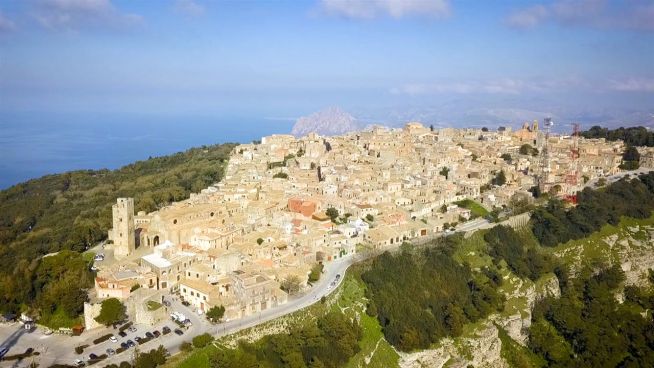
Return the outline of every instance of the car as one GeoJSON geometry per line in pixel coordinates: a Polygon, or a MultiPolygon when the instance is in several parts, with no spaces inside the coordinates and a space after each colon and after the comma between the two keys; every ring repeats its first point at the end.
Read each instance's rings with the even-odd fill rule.
{"type": "Polygon", "coordinates": [[[118,340],[116,336],[111,336],[110,339],[111,342],[116,343],[118,342],[118,340]]]}
{"type": "Polygon", "coordinates": [[[127,333],[123,331],[120,331],[119,334],[119,336],[124,337],[128,336],[127,335],[127,333]]]}
{"type": "Polygon", "coordinates": [[[115,354],[116,353],[114,349],[110,348],[106,349],[107,356],[108,355],[110,356],[115,354]]]}
{"type": "Polygon", "coordinates": [[[48,328],[42,333],[45,335],[50,335],[54,332],[50,329],[48,328]]]}
{"type": "Polygon", "coordinates": [[[92,353],[90,354],[89,355],[89,360],[94,360],[98,358],[98,356],[96,354],[92,353]]]}
{"type": "Polygon", "coordinates": [[[152,339],[153,337],[154,339],[154,335],[150,332],[146,332],[145,336],[148,338],[152,339]]]}
{"type": "Polygon", "coordinates": [[[81,367],[85,366],[85,362],[79,359],[75,359],[74,363],[75,365],[76,366],[81,367]]]}
{"type": "Polygon", "coordinates": [[[122,349],[128,349],[129,347],[129,346],[126,342],[122,342],[120,345],[122,349]]]}
{"type": "Polygon", "coordinates": [[[171,330],[168,326],[164,326],[162,329],[163,334],[165,335],[171,332],[171,330]]]}
{"type": "Polygon", "coordinates": [[[0,358],[1,358],[6,355],[9,350],[9,349],[4,347],[0,347],[0,358]]]}
{"type": "Polygon", "coordinates": [[[171,306],[171,302],[167,300],[166,300],[162,303],[166,306],[169,307],[171,306]]]}
{"type": "Polygon", "coordinates": [[[129,347],[134,347],[137,345],[133,342],[135,341],[133,341],[130,339],[131,340],[127,340],[127,343],[129,347]]]}
{"type": "Polygon", "coordinates": [[[138,330],[134,327],[132,326],[128,328],[128,331],[131,332],[135,332],[138,330]]]}
{"type": "Polygon", "coordinates": [[[134,340],[137,342],[139,342],[143,339],[139,336],[135,336],[137,337],[134,337],[134,340]]]}
{"type": "Polygon", "coordinates": [[[161,334],[158,330],[154,330],[156,331],[153,331],[153,334],[155,338],[158,338],[161,334]]]}
{"type": "Polygon", "coordinates": [[[96,271],[99,269],[94,265],[89,269],[92,271],[96,271]]]}
{"type": "Polygon", "coordinates": [[[176,334],[181,336],[182,334],[183,336],[183,331],[180,329],[175,329],[174,331],[176,334]]]}

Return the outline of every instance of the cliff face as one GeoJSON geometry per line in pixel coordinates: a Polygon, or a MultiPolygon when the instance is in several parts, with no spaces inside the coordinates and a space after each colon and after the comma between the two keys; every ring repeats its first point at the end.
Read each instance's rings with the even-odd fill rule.
{"type": "Polygon", "coordinates": [[[343,134],[358,130],[361,128],[355,118],[351,115],[337,107],[331,107],[326,109],[298,119],[292,129],[291,135],[302,136],[314,132],[320,135],[326,135],[326,136],[343,134]]]}

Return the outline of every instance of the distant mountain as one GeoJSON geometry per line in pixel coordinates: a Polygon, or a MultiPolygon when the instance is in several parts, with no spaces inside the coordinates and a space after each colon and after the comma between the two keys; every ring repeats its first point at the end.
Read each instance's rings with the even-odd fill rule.
{"type": "Polygon", "coordinates": [[[313,132],[327,136],[343,134],[361,129],[362,127],[357,120],[353,116],[337,107],[331,107],[304,117],[300,117],[296,122],[292,129],[291,133],[296,136],[302,136],[313,132]]]}

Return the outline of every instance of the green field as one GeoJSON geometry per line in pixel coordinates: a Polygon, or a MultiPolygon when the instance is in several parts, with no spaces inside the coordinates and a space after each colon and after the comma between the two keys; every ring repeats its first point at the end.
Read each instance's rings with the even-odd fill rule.
{"type": "Polygon", "coordinates": [[[465,208],[470,210],[473,218],[482,217],[486,217],[489,213],[489,211],[485,209],[482,205],[475,201],[468,199],[460,201],[454,203],[460,207],[465,208]]]}

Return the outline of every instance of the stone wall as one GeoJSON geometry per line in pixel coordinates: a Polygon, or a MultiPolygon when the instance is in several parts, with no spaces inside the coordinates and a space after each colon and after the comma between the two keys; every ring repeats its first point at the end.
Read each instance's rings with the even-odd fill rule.
{"type": "Polygon", "coordinates": [[[104,326],[94,320],[100,314],[101,308],[101,303],[97,303],[93,304],[86,302],[88,303],[84,303],[84,322],[86,331],[96,328],[104,326]]]}

